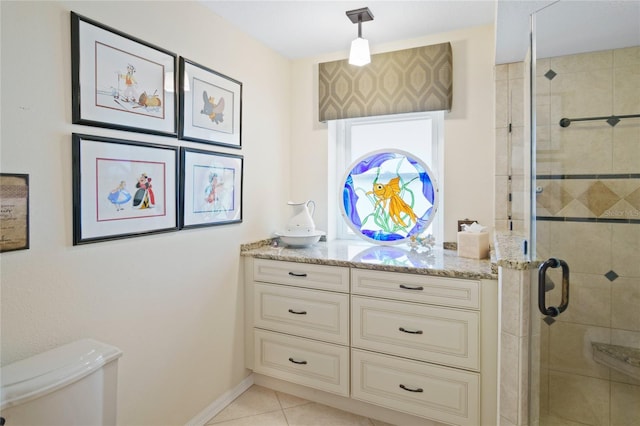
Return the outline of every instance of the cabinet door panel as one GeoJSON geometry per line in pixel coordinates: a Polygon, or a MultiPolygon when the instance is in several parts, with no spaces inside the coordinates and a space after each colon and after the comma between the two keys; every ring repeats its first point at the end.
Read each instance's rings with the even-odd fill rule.
{"type": "Polygon", "coordinates": [[[352,296],[352,323],[353,327],[352,346],[425,361],[476,370],[480,369],[479,347],[480,317],[479,312],[363,297],[352,296]]]}
{"type": "Polygon", "coordinates": [[[435,420],[458,425],[477,426],[480,422],[480,374],[414,361],[401,359],[354,349],[352,353],[352,398],[435,420]]]}
{"type": "Polygon", "coordinates": [[[253,266],[253,279],[257,281],[278,284],[283,284],[328,290],[349,293],[349,268],[343,267],[281,261],[262,259],[254,259],[253,266]]]}
{"type": "Polygon", "coordinates": [[[345,396],[349,396],[349,347],[335,345],[256,329],[254,333],[255,343],[255,372],[310,387],[345,396]]]}
{"type": "Polygon", "coordinates": [[[305,289],[287,286],[256,283],[254,291],[254,325],[258,327],[340,344],[349,345],[349,298],[347,294],[305,289]]]}
{"type": "Polygon", "coordinates": [[[479,281],[454,278],[447,278],[424,275],[357,269],[352,269],[351,273],[352,287],[352,293],[364,295],[447,306],[480,310],[480,294],[479,281]]]}

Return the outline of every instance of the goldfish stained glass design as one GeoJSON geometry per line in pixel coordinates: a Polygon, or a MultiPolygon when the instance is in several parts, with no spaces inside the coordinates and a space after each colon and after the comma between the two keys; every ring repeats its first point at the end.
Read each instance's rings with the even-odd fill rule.
{"type": "Polygon", "coordinates": [[[383,150],[369,153],[355,161],[348,169],[343,182],[340,206],[347,225],[358,235],[366,240],[380,244],[399,244],[426,231],[433,220],[438,207],[438,193],[437,184],[429,168],[424,162],[408,153],[400,150],[383,150]]]}

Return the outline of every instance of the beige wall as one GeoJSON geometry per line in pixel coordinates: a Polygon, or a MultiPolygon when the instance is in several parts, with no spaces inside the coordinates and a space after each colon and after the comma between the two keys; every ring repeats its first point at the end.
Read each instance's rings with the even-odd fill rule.
{"type": "Polygon", "coordinates": [[[269,236],[285,213],[289,182],[289,90],[290,62],[240,32],[196,2],[1,2],[1,58],[2,62],[1,171],[30,174],[30,201],[31,249],[1,254],[1,346],[2,365],[80,338],[91,337],[117,346],[123,350],[119,373],[119,425],[182,425],[246,377],[243,361],[243,331],[242,288],[238,286],[240,244],[269,236]],[[213,227],[72,247],[71,132],[77,132],[172,145],[178,144],[176,139],[71,124],[70,9],[244,82],[242,151],[192,143],[179,143],[188,146],[245,155],[244,196],[244,220],[242,224],[213,227]]]}
{"type": "MultiPolygon", "coordinates": [[[[453,53],[453,102],[452,111],[445,115],[445,178],[441,185],[444,189],[445,241],[456,241],[457,220],[471,218],[492,228],[494,221],[493,211],[494,177],[494,26],[484,26],[372,47],[372,53],[377,53],[451,41],[453,53]]],[[[327,124],[318,122],[317,63],[347,58],[348,52],[344,52],[293,61],[292,69],[291,112],[291,197],[296,200],[313,199],[317,202],[316,224],[319,229],[331,228],[332,215],[328,215],[327,205],[335,203],[337,183],[333,181],[327,172],[328,161],[333,161],[332,145],[328,144],[327,124]]]]}

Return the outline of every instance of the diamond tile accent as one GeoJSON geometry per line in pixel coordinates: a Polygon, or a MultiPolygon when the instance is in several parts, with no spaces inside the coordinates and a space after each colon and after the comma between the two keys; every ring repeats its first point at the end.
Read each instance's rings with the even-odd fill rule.
{"type": "Polygon", "coordinates": [[[603,220],[616,222],[616,221],[636,223],[640,221],[640,174],[608,174],[594,175],[568,175],[564,176],[546,175],[540,175],[537,179],[537,184],[542,191],[536,191],[536,201],[537,215],[569,219],[574,220],[587,219],[596,221],[603,220]]]}
{"type": "Polygon", "coordinates": [[[640,212],[640,186],[639,188],[632,192],[624,198],[627,202],[640,212]]]}
{"type": "Polygon", "coordinates": [[[612,270],[611,270],[604,275],[608,280],[612,282],[618,278],[619,277],[617,273],[616,273],[612,270]]]}
{"type": "Polygon", "coordinates": [[[613,127],[620,122],[620,119],[616,117],[610,117],[607,121],[608,124],[613,127]]]}
{"type": "Polygon", "coordinates": [[[556,321],[553,317],[550,316],[547,316],[542,320],[550,326],[556,321]]]}
{"type": "Polygon", "coordinates": [[[544,75],[547,79],[551,80],[558,74],[555,72],[551,69],[549,69],[544,75]]]}
{"type": "Polygon", "coordinates": [[[597,216],[599,217],[621,199],[604,184],[599,180],[594,183],[582,194],[577,199],[582,203],[597,216]]]}
{"type": "Polygon", "coordinates": [[[542,207],[543,207],[553,215],[557,213],[569,204],[574,198],[559,184],[553,181],[548,184],[542,186],[543,190],[537,197],[537,204],[542,207]]]}

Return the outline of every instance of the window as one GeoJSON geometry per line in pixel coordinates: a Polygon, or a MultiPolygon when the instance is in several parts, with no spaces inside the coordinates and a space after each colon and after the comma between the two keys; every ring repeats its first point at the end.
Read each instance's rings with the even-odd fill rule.
{"type": "MultiPolygon", "coordinates": [[[[329,121],[329,131],[330,139],[335,138],[335,167],[336,191],[332,195],[336,200],[340,200],[345,171],[354,161],[370,152],[383,149],[399,149],[409,153],[425,162],[431,170],[437,182],[439,193],[439,206],[436,215],[427,232],[433,234],[437,244],[441,244],[443,237],[443,160],[442,156],[443,150],[444,111],[440,111],[338,120],[329,121]]],[[[358,238],[342,219],[339,206],[335,209],[336,221],[336,239],[353,239],[358,238]]]]}

